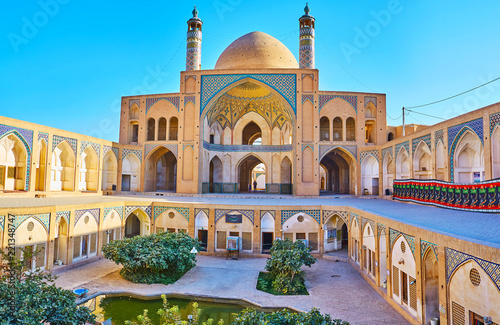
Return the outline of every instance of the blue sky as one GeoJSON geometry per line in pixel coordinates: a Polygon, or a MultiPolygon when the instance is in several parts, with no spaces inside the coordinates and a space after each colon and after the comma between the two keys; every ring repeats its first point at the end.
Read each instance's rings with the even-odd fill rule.
{"type": "MultiPolygon", "coordinates": [[[[235,39],[251,31],[263,31],[281,40],[298,57],[298,18],[302,15],[305,1],[218,0],[210,1],[126,1],[115,2],[72,0],[9,1],[3,3],[0,24],[0,115],[28,121],[111,140],[118,141],[120,96],[156,93],[179,92],[180,71],[185,68],[186,24],[196,3],[203,23],[202,68],[211,69],[224,49],[235,39]]],[[[320,89],[387,93],[387,113],[394,118],[400,116],[402,106],[414,106],[448,97],[500,76],[500,44],[498,40],[500,3],[493,0],[484,0],[479,2],[398,0],[384,1],[330,1],[309,1],[311,13],[316,19],[316,67],[320,72],[320,89]]],[[[423,113],[449,118],[500,101],[500,80],[479,90],[440,104],[419,109],[423,113]]],[[[434,124],[440,120],[412,114],[407,119],[408,123],[434,124]]],[[[389,125],[401,125],[401,119],[394,121],[388,118],[389,125]]]]}

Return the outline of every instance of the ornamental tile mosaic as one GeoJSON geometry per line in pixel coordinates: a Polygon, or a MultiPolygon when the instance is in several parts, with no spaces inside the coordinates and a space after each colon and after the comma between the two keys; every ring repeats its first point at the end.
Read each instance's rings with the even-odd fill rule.
{"type": "Polygon", "coordinates": [[[179,96],[169,96],[167,97],[147,98],[146,101],[146,114],[147,114],[150,108],[156,103],[161,100],[165,100],[169,102],[174,105],[178,112],[179,110],[179,106],[180,100],[179,96]]]}
{"type": "Polygon", "coordinates": [[[46,144],[48,144],[49,138],[49,137],[48,133],[40,132],[38,132],[38,141],[41,141],[39,140],[44,139],[46,144]]]}
{"type": "Polygon", "coordinates": [[[420,239],[421,249],[421,257],[423,258],[427,250],[427,249],[431,249],[433,252],[436,258],[437,261],[438,259],[438,253],[437,251],[438,249],[436,244],[420,239]]]}
{"type": "Polygon", "coordinates": [[[123,159],[128,156],[128,155],[132,153],[133,154],[142,162],[142,152],[141,150],[129,149],[122,149],[122,159],[123,159]]]}
{"type": "Polygon", "coordinates": [[[194,96],[185,96],[184,99],[184,105],[187,105],[188,102],[192,102],[195,106],[196,102],[196,97],[194,96]]]}
{"type": "Polygon", "coordinates": [[[500,111],[499,113],[495,113],[490,115],[489,118],[489,125],[490,135],[492,134],[496,126],[500,124],[500,111]]]}
{"type": "Polygon", "coordinates": [[[66,141],[70,146],[72,148],[75,155],[76,157],[77,149],[77,140],[72,138],[64,137],[56,135],[53,135],[52,150],[53,151],[61,142],[66,141]]]}
{"type": "Polygon", "coordinates": [[[307,95],[302,95],[302,104],[307,100],[309,100],[314,106],[314,95],[310,94],[305,94],[307,95]]]}
{"type": "Polygon", "coordinates": [[[84,214],[88,212],[95,218],[97,225],[99,225],[100,213],[100,208],[97,208],[93,209],[75,210],[75,218],[74,225],[76,225],[80,219],[84,214]]]}
{"type": "Polygon", "coordinates": [[[468,261],[474,261],[479,264],[492,280],[500,291],[500,264],[498,264],[475,257],[446,247],[445,249],[446,265],[446,282],[448,283],[455,270],[464,263],[468,261]]]}
{"type": "Polygon", "coordinates": [[[357,221],[358,225],[359,223],[359,215],[351,212],[350,214],[349,212],[349,225],[351,225],[353,220],[353,219],[357,221]]]}
{"type": "Polygon", "coordinates": [[[443,144],[444,146],[444,132],[443,130],[439,130],[435,132],[435,146],[437,147],[439,141],[441,141],[443,144]]]}
{"type": "Polygon", "coordinates": [[[378,223],[377,224],[378,232],[378,236],[380,237],[383,231],[384,235],[386,235],[386,226],[382,224],[378,223]]]}
{"type": "Polygon", "coordinates": [[[293,150],[293,145],[262,145],[258,146],[252,145],[230,145],[212,144],[208,142],[204,141],[203,144],[203,148],[207,150],[213,151],[224,152],[288,152],[293,150]]]}
{"type": "Polygon", "coordinates": [[[430,151],[431,149],[431,135],[429,134],[413,139],[412,140],[412,156],[414,156],[416,150],[420,142],[423,141],[428,147],[430,151]]]}
{"type": "Polygon", "coordinates": [[[240,213],[245,216],[254,224],[254,211],[252,210],[239,210],[219,209],[215,209],[215,222],[216,224],[218,220],[223,217],[230,212],[236,212],[240,213]]]}
{"type": "Polygon", "coordinates": [[[125,209],[125,218],[127,217],[133,212],[138,209],[142,210],[144,212],[151,218],[151,206],[126,206],[125,209]]]}
{"type": "Polygon", "coordinates": [[[47,232],[49,231],[50,227],[50,213],[44,213],[46,214],[28,215],[16,215],[14,219],[13,225],[15,230],[26,220],[32,217],[33,218],[37,220],[43,225],[47,232]]]}
{"type": "Polygon", "coordinates": [[[365,228],[366,223],[369,223],[373,232],[377,229],[375,227],[376,223],[374,221],[363,217],[361,217],[362,231],[364,231],[364,226],[365,228]]]}
{"type": "Polygon", "coordinates": [[[132,105],[136,104],[139,108],[140,106],[140,99],[131,99],[133,100],[129,100],[129,110],[132,106],[132,105]]]}
{"type": "Polygon", "coordinates": [[[349,213],[346,211],[326,210],[324,210],[322,211],[323,215],[323,224],[326,224],[328,220],[329,220],[331,216],[336,215],[340,217],[344,222],[347,225],[349,222],[349,213]]]}
{"type": "Polygon", "coordinates": [[[319,111],[320,109],[320,112],[324,105],[325,105],[331,100],[336,98],[340,98],[344,100],[350,104],[354,109],[357,114],[357,96],[340,95],[336,95],[332,94],[330,95],[319,95],[319,111]]]}
{"type": "Polygon", "coordinates": [[[360,151],[359,156],[360,154],[360,156],[359,160],[361,164],[362,163],[364,159],[368,156],[373,156],[379,163],[379,151],[377,150],[372,150],[370,151],[360,151]]]}
{"type": "Polygon", "coordinates": [[[189,221],[190,215],[190,209],[188,208],[173,207],[161,206],[154,206],[153,209],[153,216],[154,214],[153,220],[156,220],[157,217],[164,212],[170,210],[175,210],[179,212],[187,221],[189,221]]]}
{"type": "Polygon", "coordinates": [[[260,210],[260,219],[262,219],[265,214],[268,213],[273,217],[274,220],[276,217],[276,211],[274,210],[260,210]]]}
{"type": "Polygon", "coordinates": [[[32,147],[33,145],[33,131],[21,128],[8,126],[9,125],[0,124],[0,139],[11,134],[13,134],[18,137],[25,147],[27,154],[27,162],[25,186],[25,190],[28,191],[29,189],[29,183],[31,172],[32,147]]]}
{"type": "Polygon", "coordinates": [[[409,140],[398,144],[396,144],[395,149],[395,156],[397,157],[398,153],[399,155],[400,150],[402,147],[405,148],[406,151],[408,155],[410,154],[409,145],[409,140]]]}
{"type": "Polygon", "coordinates": [[[80,151],[83,152],[87,147],[91,146],[94,150],[98,157],[100,158],[100,151],[101,145],[96,143],[84,141],[81,141],[80,151]]]}
{"type": "Polygon", "coordinates": [[[70,211],[58,211],[60,212],[56,212],[56,223],[59,223],[60,219],[63,217],[68,224],[69,226],[70,222],[70,211]]]}
{"type": "Polygon", "coordinates": [[[452,143],[459,139],[464,132],[464,128],[468,128],[477,134],[484,146],[483,127],[483,118],[479,118],[474,120],[470,121],[457,125],[448,128],[448,145],[451,150],[452,143]]]}
{"type": "Polygon", "coordinates": [[[5,225],[5,216],[0,216],[0,230],[2,230],[3,232],[5,225]]]}
{"type": "Polygon", "coordinates": [[[321,160],[327,153],[328,153],[334,149],[339,148],[341,148],[351,153],[356,161],[357,161],[357,146],[355,145],[340,145],[342,146],[336,145],[321,145],[320,143],[319,148],[319,156],[321,160]]]}
{"type": "Polygon", "coordinates": [[[377,109],[377,97],[367,96],[365,96],[364,99],[364,105],[365,107],[369,104],[367,103],[372,103],[377,109]]]}
{"type": "Polygon", "coordinates": [[[282,225],[291,217],[296,214],[300,213],[304,213],[310,216],[318,222],[318,224],[321,224],[321,210],[282,210],[281,213],[281,225],[282,225]]]}
{"type": "Polygon", "coordinates": [[[198,216],[198,212],[199,214],[202,210],[203,211],[208,219],[209,215],[209,209],[207,208],[195,208],[195,217],[198,216]]]}
{"type": "Polygon", "coordinates": [[[109,151],[113,151],[117,159],[118,159],[119,155],[119,148],[115,148],[110,146],[103,145],[103,155],[105,156],[109,151]]]}
{"type": "Polygon", "coordinates": [[[390,148],[386,148],[382,149],[382,160],[386,158],[385,157],[388,153],[392,160],[393,158],[394,160],[394,151],[393,153],[394,147],[388,147],[390,148]]]}
{"type": "Polygon", "coordinates": [[[314,151],[314,145],[307,144],[303,144],[302,147],[302,151],[306,150],[304,149],[308,147],[313,151],[314,151]]]}
{"type": "Polygon", "coordinates": [[[147,157],[151,151],[159,147],[164,147],[169,150],[177,157],[178,151],[178,145],[176,144],[167,144],[157,145],[153,145],[147,144],[149,145],[145,145],[145,157],[147,157]]]}
{"type": "Polygon", "coordinates": [[[254,79],[264,83],[275,90],[284,97],[295,113],[296,113],[296,74],[259,74],[255,75],[249,74],[240,74],[238,75],[205,75],[201,77],[201,102],[200,115],[204,113],[205,108],[212,98],[218,94],[222,90],[233,83],[246,78],[254,79]]]}
{"type": "Polygon", "coordinates": [[[112,210],[116,211],[120,217],[121,220],[123,220],[123,210],[124,210],[123,206],[118,206],[116,207],[110,207],[104,208],[104,214],[103,223],[105,219],[106,221],[107,216],[109,215],[112,210]]]}
{"type": "Polygon", "coordinates": [[[404,237],[409,245],[412,252],[413,256],[415,256],[415,237],[411,236],[399,231],[392,228],[389,228],[390,240],[390,242],[391,252],[393,247],[394,243],[400,235],[404,237]]]}
{"type": "Polygon", "coordinates": [[[448,128],[448,144],[450,153],[449,157],[450,175],[450,181],[454,183],[454,156],[455,150],[463,134],[468,131],[472,131],[477,134],[484,146],[483,129],[483,118],[478,119],[467,122],[448,128]]]}

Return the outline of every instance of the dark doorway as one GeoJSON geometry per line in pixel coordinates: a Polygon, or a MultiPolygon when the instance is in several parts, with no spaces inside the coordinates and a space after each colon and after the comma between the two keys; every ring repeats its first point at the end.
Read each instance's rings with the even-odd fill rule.
{"type": "Polygon", "coordinates": [[[326,173],[326,182],[325,187],[326,191],[339,194],[349,194],[351,191],[351,172],[352,160],[348,154],[339,149],[334,149],[323,157],[320,163],[326,173]]]}
{"type": "Polygon", "coordinates": [[[222,163],[220,159],[216,156],[210,161],[209,172],[209,192],[212,193],[221,193],[222,191],[222,163]]]}
{"type": "Polygon", "coordinates": [[[131,175],[122,175],[122,191],[130,191],[130,187],[131,175]]]}
{"type": "Polygon", "coordinates": [[[203,230],[199,229],[198,232],[198,240],[201,242],[202,250],[205,251],[207,250],[208,240],[208,230],[203,230]]]}
{"type": "Polygon", "coordinates": [[[130,214],[126,221],[125,228],[125,237],[128,238],[134,237],[140,235],[140,226],[141,226],[139,218],[134,214],[130,214]]]}
{"type": "Polygon", "coordinates": [[[262,253],[269,253],[269,251],[272,246],[274,234],[271,232],[263,232],[262,235],[262,253]]]}
{"type": "Polygon", "coordinates": [[[342,247],[347,247],[348,243],[348,232],[346,224],[344,223],[341,228],[342,242],[342,247]]]}
{"type": "Polygon", "coordinates": [[[261,161],[253,155],[249,156],[240,163],[239,170],[239,191],[240,193],[244,192],[248,192],[252,190],[253,186],[252,171],[257,165],[261,163],[261,161]]]}

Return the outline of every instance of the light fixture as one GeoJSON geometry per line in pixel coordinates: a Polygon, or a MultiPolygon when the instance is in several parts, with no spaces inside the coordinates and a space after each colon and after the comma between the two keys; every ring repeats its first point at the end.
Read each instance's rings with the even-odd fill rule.
{"type": "Polygon", "coordinates": [[[195,248],[197,247],[193,247],[191,251],[190,252],[190,253],[195,254],[199,253],[197,252],[199,251],[195,248]]]}
{"type": "Polygon", "coordinates": [[[404,259],[402,258],[397,262],[400,264],[404,264],[404,259]]]}

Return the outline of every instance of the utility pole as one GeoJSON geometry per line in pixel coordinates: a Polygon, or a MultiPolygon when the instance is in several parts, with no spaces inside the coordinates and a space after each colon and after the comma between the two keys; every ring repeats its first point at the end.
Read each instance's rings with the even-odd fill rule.
{"type": "Polygon", "coordinates": [[[403,132],[403,136],[405,136],[405,109],[403,106],[402,111],[402,122],[403,132]]]}

